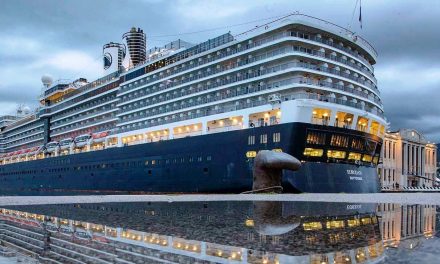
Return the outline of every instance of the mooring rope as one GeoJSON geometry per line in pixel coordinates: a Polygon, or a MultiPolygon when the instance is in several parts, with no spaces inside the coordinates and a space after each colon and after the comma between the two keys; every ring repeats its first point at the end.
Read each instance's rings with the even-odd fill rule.
{"type": "Polygon", "coordinates": [[[250,194],[257,193],[262,191],[273,190],[271,189],[276,190],[280,190],[281,192],[283,191],[283,187],[281,186],[270,186],[272,187],[268,187],[254,190],[242,192],[241,194],[250,194]]]}

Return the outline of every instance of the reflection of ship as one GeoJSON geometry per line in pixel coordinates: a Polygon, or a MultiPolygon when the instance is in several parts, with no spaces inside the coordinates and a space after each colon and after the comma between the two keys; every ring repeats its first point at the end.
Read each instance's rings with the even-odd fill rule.
{"type": "Polygon", "coordinates": [[[207,203],[132,203],[26,206],[19,206],[0,209],[0,215],[20,219],[32,216],[30,220],[40,219],[41,223],[70,226],[86,235],[80,238],[75,235],[68,237],[59,233],[51,232],[50,245],[46,245],[46,250],[42,250],[44,229],[23,225],[7,220],[0,222],[0,240],[10,246],[44,255],[45,258],[65,263],[73,262],[72,258],[89,263],[113,262],[118,263],[160,263],[168,261],[180,263],[289,263],[366,263],[379,260],[384,254],[374,204],[341,204],[297,202],[209,202],[207,203]]]}

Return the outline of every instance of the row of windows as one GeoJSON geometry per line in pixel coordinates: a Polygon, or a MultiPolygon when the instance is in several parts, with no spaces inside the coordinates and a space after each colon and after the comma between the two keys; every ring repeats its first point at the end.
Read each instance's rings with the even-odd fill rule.
{"type": "Polygon", "coordinates": [[[52,168],[44,170],[26,170],[11,172],[4,173],[0,173],[0,176],[15,175],[24,175],[42,173],[46,172],[53,173],[72,171],[70,170],[77,171],[102,169],[111,168],[120,168],[146,167],[151,167],[172,164],[177,164],[201,162],[205,161],[208,162],[212,161],[212,156],[208,155],[208,156],[197,155],[199,156],[189,156],[176,158],[164,159],[148,159],[144,161],[137,161],[109,163],[96,164],[80,166],[68,167],[56,168],[52,168]]]}
{"type": "MultiPolygon", "coordinates": [[[[353,138],[350,145],[350,140],[349,136],[342,135],[336,134],[332,134],[330,140],[330,146],[347,148],[349,146],[353,149],[361,151],[375,152],[377,146],[377,142],[364,139],[360,138],[353,138]]],[[[307,139],[306,140],[307,144],[318,145],[327,145],[326,140],[327,134],[323,132],[313,131],[309,131],[307,135],[307,139]]]]}
{"type": "MultiPolygon", "coordinates": [[[[281,141],[281,133],[279,132],[275,132],[277,133],[273,133],[272,137],[272,141],[275,143],[277,143],[281,141]]],[[[267,144],[268,142],[268,135],[266,134],[261,134],[259,139],[259,143],[262,144],[267,144]]],[[[256,136],[254,135],[252,135],[248,137],[248,145],[253,145],[255,144],[255,140],[256,136]]]]}
{"type": "MultiPolygon", "coordinates": [[[[338,150],[327,150],[326,155],[327,158],[342,159],[346,159],[353,161],[373,162],[376,163],[378,162],[378,157],[376,156],[373,158],[371,155],[358,153],[354,152],[349,152],[347,158],[347,152],[338,150]]],[[[303,155],[309,157],[323,157],[324,155],[324,150],[322,149],[310,148],[305,148],[303,155]]]]}

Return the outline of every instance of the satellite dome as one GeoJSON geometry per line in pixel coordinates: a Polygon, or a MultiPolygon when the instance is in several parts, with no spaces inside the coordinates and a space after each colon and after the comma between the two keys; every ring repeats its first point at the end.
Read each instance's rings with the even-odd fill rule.
{"type": "Polygon", "coordinates": [[[42,76],[41,79],[42,82],[44,86],[48,87],[53,83],[53,79],[50,75],[46,74],[42,76]]]}
{"type": "Polygon", "coordinates": [[[25,106],[22,108],[23,112],[27,114],[31,112],[31,108],[29,106],[25,106]]]}

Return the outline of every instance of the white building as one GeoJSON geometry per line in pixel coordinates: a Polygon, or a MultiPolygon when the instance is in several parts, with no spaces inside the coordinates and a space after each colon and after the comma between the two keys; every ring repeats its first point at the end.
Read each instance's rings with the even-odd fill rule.
{"type": "Polygon", "coordinates": [[[437,146],[428,142],[423,135],[413,129],[402,129],[396,132],[389,132],[385,134],[384,142],[381,155],[382,159],[382,163],[378,167],[378,172],[381,179],[382,189],[389,190],[402,190],[403,187],[432,187],[436,179],[437,163],[437,146]]]}

